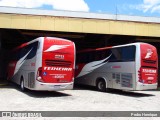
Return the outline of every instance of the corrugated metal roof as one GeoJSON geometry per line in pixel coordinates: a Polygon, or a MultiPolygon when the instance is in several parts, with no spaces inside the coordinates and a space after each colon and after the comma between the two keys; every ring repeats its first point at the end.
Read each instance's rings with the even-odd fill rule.
{"type": "Polygon", "coordinates": [[[81,18],[91,19],[95,19],[112,20],[129,21],[139,22],[154,23],[160,23],[160,17],[147,17],[137,16],[121,15],[109,14],[95,13],[85,12],[69,11],[64,11],[48,10],[32,9],[22,8],[6,7],[0,7],[0,13],[14,14],[18,14],[33,15],[51,16],[64,17],[81,18]]]}

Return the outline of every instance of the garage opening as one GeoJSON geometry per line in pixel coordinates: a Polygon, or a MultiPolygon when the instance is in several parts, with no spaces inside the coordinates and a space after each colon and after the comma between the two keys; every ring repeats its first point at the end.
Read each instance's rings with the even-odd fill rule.
{"type": "MultiPolygon", "coordinates": [[[[77,51],[80,50],[91,48],[98,48],[108,46],[112,46],[130,43],[137,42],[145,42],[154,45],[157,49],[158,53],[160,53],[160,45],[159,47],[160,38],[150,37],[144,37],[120,35],[102,34],[82,33],[62,32],[54,31],[48,31],[32,30],[12,29],[0,29],[0,73],[0,80],[6,80],[6,75],[8,60],[9,54],[11,50],[21,44],[32,40],[38,37],[56,37],[68,39],[75,42],[77,51]]],[[[159,75],[160,73],[160,68],[159,70],[159,75]]],[[[159,59],[160,62],[160,58],[160,55],[159,58],[159,59]]],[[[159,63],[159,67],[160,65],[159,61],[159,63]]],[[[160,76],[158,77],[159,79],[160,77],[160,76]]],[[[160,84],[160,79],[159,82],[160,84]]]]}

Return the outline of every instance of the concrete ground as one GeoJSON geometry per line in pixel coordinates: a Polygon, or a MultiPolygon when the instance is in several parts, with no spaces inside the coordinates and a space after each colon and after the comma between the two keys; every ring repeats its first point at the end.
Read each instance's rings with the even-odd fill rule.
{"type": "Polygon", "coordinates": [[[152,91],[145,91],[127,92],[123,91],[113,90],[109,92],[98,92],[94,87],[84,86],[77,86],[72,90],[61,91],[57,92],[41,91],[33,91],[21,92],[19,86],[18,86],[14,84],[9,84],[11,85],[1,85],[0,88],[0,111],[160,111],[160,91],[156,90],[152,91]]]}

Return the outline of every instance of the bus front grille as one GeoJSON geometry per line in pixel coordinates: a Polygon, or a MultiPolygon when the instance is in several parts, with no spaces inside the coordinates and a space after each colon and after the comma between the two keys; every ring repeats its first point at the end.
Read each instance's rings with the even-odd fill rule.
{"type": "Polygon", "coordinates": [[[72,64],[71,63],[70,61],[58,60],[45,60],[46,67],[47,66],[63,66],[68,67],[72,64]]]}

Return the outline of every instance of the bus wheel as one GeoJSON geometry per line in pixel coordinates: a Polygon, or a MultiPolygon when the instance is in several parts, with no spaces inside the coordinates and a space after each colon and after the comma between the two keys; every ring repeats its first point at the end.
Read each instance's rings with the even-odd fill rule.
{"type": "Polygon", "coordinates": [[[25,79],[21,78],[20,87],[22,92],[23,91],[24,93],[25,89],[24,84],[24,80],[25,79]]]}
{"type": "Polygon", "coordinates": [[[105,92],[106,90],[106,84],[104,80],[98,80],[97,83],[97,87],[98,91],[105,92]]]}

